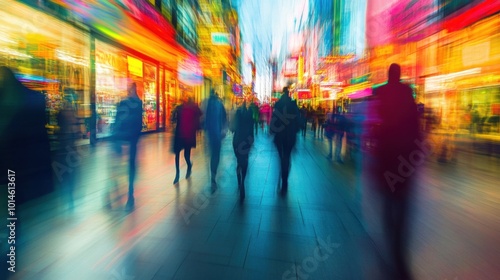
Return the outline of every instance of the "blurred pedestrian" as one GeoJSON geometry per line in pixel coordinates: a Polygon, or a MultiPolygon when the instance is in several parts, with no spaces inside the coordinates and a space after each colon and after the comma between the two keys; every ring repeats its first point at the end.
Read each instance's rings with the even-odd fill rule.
{"type": "MultiPolygon", "coordinates": [[[[9,67],[1,66],[0,71],[0,164],[3,171],[11,170],[15,172],[16,182],[16,202],[19,205],[33,199],[52,192],[54,188],[51,165],[51,156],[50,145],[46,125],[46,107],[45,96],[39,92],[28,89],[17,79],[13,71],[9,67]]],[[[0,179],[0,185],[11,183],[5,176],[0,179]]]]}
{"type": "Polygon", "coordinates": [[[248,166],[249,156],[254,140],[254,121],[253,111],[250,103],[249,107],[245,102],[237,109],[235,117],[231,125],[231,129],[234,133],[233,140],[233,148],[237,161],[237,166],[236,171],[238,183],[238,188],[240,192],[240,200],[243,201],[245,197],[245,179],[247,174],[248,166]]]}
{"type": "Polygon", "coordinates": [[[317,107],[316,109],[312,109],[310,116],[311,116],[311,128],[313,132],[313,138],[315,139],[317,134],[318,128],[319,113],[317,107]]]}
{"type": "MultiPolygon", "coordinates": [[[[0,168],[3,174],[0,178],[0,186],[2,190],[0,196],[0,204],[1,210],[0,217],[4,222],[9,218],[7,209],[9,200],[15,203],[15,240],[23,242],[25,239],[23,221],[30,219],[36,219],[31,212],[30,217],[25,217],[26,211],[22,211],[26,202],[47,194],[54,190],[49,139],[46,128],[46,109],[45,96],[26,87],[17,79],[13,71],[9,67],[1,66],[0,71],[0,168]]],[[[13,258],[8,256],[11,248],[6,238],[13,233],[4,225],[0,231],[0,279],[8,279],[12,274],[7,268],[13,268],[9,263],[13,258]]]]}
{"type": "Polygon", "coordinates": [[[406,250],[408,245],[408,218],[410,190],[414,182],[416,165],[424,160],[425,154],[419,148],[419,131],[417,106],[413,99],[411,87],[400,82],[401,69],[398,64],[391,64],[389,68],[388,83],[378,88],[375,92],[374,97],[378,102],[376,111],[380,120],[380,124],[374,136],[376,147],[374,152],[375,162],[371,167],[372,177],[370,181],[375,184],[383,199],[383,214],[382,218],[389,247],[389,253],[391,257],[392,273],[387,279],[412,279],[406,250]]]}
{"type": "Polygon", "coordinates": [[[318,138],[320,138],[322,139],[324,134],[324,130],[326,119],[326,111],[321,105],[318,109],[318,130],[319,128],[318,134],[318,138]]]}
{"type": "Polygon", "coordinates": [[[250,106],[249,109],[251,110],[252,114],[254,127],[255,131],[255,135],[259,134],[258,133],[259,119],[259,108],[256,104],[255,102],[250,102],[250,106]]]}
{"type": "Polygon", "coordinates": [[[328,112],[326,116],[325,127],[325,135],[328,141],[329,151],[328,155],[326,156],[328,159],[332,159],[333,155],[333,142],[335,135],[335,115],[333,111],[333,110],[329,112],[328,112]]]}
{"type": "Polygon", "coordinates": [[[128,186],[128,198],[126,206],[127,210],[133,209],[135,204],[134,191],[134,184],[136,173],[136,165],[137,147],[141,134],[142,129],[143,111],[143,103],[137,94],[136,83],[131,83],[128,88],[128,96],[117,105],[117,110],[113,131],[114,149],[119,158],[121,158],[123,150],[123,145],[128,146],[128,171],[129,175],[128,186]]]}
{"type": "Polygon", "coordinates": [[[288,87],[284,87],[282,96],[276,103],[273,110],[270,127],[270,133],[274,135],[274,141],[280,158],[281,182],[281,190],[282,194],[286,194],[288,187],[288,178],[291,165],[291,154],[296,142],[296,135],[300,128],[300,111],[295,101],[292,100],[289,95],[288,87]]]}
{"type": "Polygon", "coordinates": [[[342,155],[341,155],[343,143],[344,134],[346,133],[347,123],[345,116],[342,112],[339,112],[334,115],[335,139],[335,160],[339,163],[343,163],[342,155]]]}
{"type": "MultiPolygon", "coordinates": [[[[75,100],[72,89],[66,89],[62,107],[57,116],[57,120],[59,128],[57,135],[57,139],[59,143],[58,151],[57,153],[58,157],[57,159],[59,163],[64,163],[70,158],[76,155],[80,156],[76,151],[75,141],[77,140],[79,131],[78,122],[74,105],[75,100]]],[[[77,161],[69,166],[71,168],[71,172],[58,173],[58,177],[67,198],[70,209],[72,210],[74,205],[74,199],[73,195],[76,185],[76,181],[79,168],[77,161]]],[[[77,160],[81,160],[79,157],[77,160]]]]}
{"type": "Polygon", "coordinates": [[[302,134],[302,135],[305,139],[307,129],[307,125],[308,111],[305,105],[306,104],[303,104],[300,110],[300,127],[302,134]]]}
{"type": "Polygon", "coordinates": [[[211,186],[213,192],[217,189],[217,184],[216,179],[217,175],[217,171],[220,159],[221,142],[226,135],[227,131],[227,116],[226,111],[220,99],[212,88],[210,96],[207,102],[206,114],[205,119],[205,128],[207,135],[209,143],[211,156],[210,164],[211,174],[211,186]]]}
{"type": "Polygon", "coordinates": [[[180,176],[180,168],[179,164],[181,151],[184,150],[184,156],[187,166],[186,179],[190,178],[193,164],[190,157],[192,148],[196,148],[196,133],[200,128],[200,118],[202,114],[200,108],[196,105],[191,97],[187,97],[181,105],[177,106],[173,114],[174,119],[176,122],[173,145],[173,151],[175,154],[175,161],[176,173],[173,184],[177,184],[180,176]]]}

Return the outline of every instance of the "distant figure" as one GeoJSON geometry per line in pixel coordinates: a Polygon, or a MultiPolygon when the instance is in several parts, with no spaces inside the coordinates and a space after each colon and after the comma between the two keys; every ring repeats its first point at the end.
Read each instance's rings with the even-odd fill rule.
{"type": "Polygon", "coordinates": [[[233,147],[235,155],[237,159],[237,166],[236,170],[238,183],[238,188],[240,192],[240,200],[243,201],[245,197],[245,182],[248,166],[249,156],[254,140],[254,112],[251,107],[252,105],[248,107],[244,102],[237,110],[233,121],[231,124],[231,129],[234,133],[233,140],[233,147]]]}
{"type": "Polygon", "coordinates": [[[343,113],[337,112],[339,113],[334,114],[334,120],[335,148],[335,160],[339,163],[343,163],[343,160],[341,154],[343,143],[343,138],[347,128],[347,121],[345,116],[343,113]]]}
{"type": "Polygon", "coordinates": [[[210,167],[211,171],[211,187],[213,192],[217,189],[217,185],[216,181],[217,171],[220,159],[221,142],[226,135],[227,131],[227,116],[226,111],[220,99],[216,94],[212,88],[210,96],[207,102],[205,121],[205,127],[209,143],[211,155],[210,167]]]}
{"type": "Polygon", "coordinates": [[[196,133],[200,128],[200,118],[202,113],[199,107],[194,103],[192,98],[188,97],[181,105],[177,106],[173,114],[176,122],[173,145],[173,150],[175,154],[175,159],[176,175],[173,184],[178,184],[180,173],[179,160],[180,162],[180,152],[184,149],[184,157],[187,165],[186,180],[190,177],[192,169],[192,163],[190,156],[191,149],[196,147],[196,133]]]}
{"type": "MultiPolygon", "coordinates": [[[[24,86],[15,76],[13,71],[9,67],[1,66],[0,72],[0,166],[5,175],[0,178],[0,185],[5,185],[5,195],[7,195],[7,185],[12,182],[7,180],[7,171],[12,170],[11,174],[15,174],[15,197],[16,205],[20,205],[25,202],[49,193],[54,190],[53,173],[49,140],[46,128],[46,107],[45,96],[24,86]]],[[[7,202],[6,198],[0,205],[7,202]]]]}
{"type": "Polygon", "coordinates": [[[305,139],[307,128],[307,123],[308,111],[305,105],[305,103],[300,110],[300,127],[302,134],[302,135],[305,139]]]}
{"type": "Polygon", "coordinates": [[[318,130],[319,128],[318,134],[318,138],[321,138],[322,140],[324,133],[324,127],[326,119],[326,112],[324,108],[323,107],[319,107],[318,110],[318,130]]]}
{"type": "Polygon", "coordinates": [[[288,187],[288,178],[291,165],[291,154],[296,142],[296,135],[300,128],[300,112],[296,102],[291,99],[289,95],[288,87],[284,87],[282,96],[276,103],[273,110],[270,127],[270,133],[274,135],[274,141],[279,155],[281,168],[281,190],[282,194],[286,194],[288,187]]]}
{"type": "Polygon", "coordinates": [[[74,199],[73,194],[76,184],[78,164],[77,163],[65,162],[76,152],[75,142],[77,139],[79,130],[78,127],[78,122],[74,105],[73,106],[74,97],[70,91],[65,94],[63,105],[57,116],[57,120],[59,128],[57,135],[59,145],[57,154],[59,163],[68,163],[71,170],[67,172],[59,172],[57,178],[59,178],[62,188],[67,196],[70,209],[73,209],[74,205],[74,199]]]}
{"type": "Polygon", "coordinates": [[[374,98],[378,103],[376,112],[380,120],[380,125],[373,136],[376,144],[374,152],[375,162],[371,168],[372,176],[371,181],[375,184],[383,199],[383,221],[389,246],[389,252],[392,256],[393,274],[387,279],[412,279],[406,249],[408,245],[407,240],[409,193],[415,177],[414,173],[417,165],[421,164],[425,159],[425,153],[419,150],[419,131],[417,107],[412,96],[412,88],[400,82],[401,69],[398,64],[390,64],[388,83],[375,90],[374,98]]]}
{"type": "Polygon", "coordinates": [[[328,112],[326,116],[325,127],[325,135],[328,141],[329,151],[328,155],[326,156],[328,159],[332,159],[333,155],[333,142],[335,135],[335,115],[333,111],[333,110],[329,112],[328,112]]]}
{"type": "Polygon", "coordinates": [[[143,110],[143,104],[137,93],[136,84],[132,83],[128,89],[128,96],[117,105],[117,110],[113,132],[113,136],[115,152],[121,157],[123,145],[128,145],[129,149],[128,166],[129,172],[129,180],[128,199],[126,207],[129,210],[133,209],[135,204],[134,193],[134,184],[136,172],[136,165],[137,147],[141,133],[142,128],[143,110]]]}
{"type": "Polygon", "coordinates": [[[254,103],[256,102],[250,102],[250,106],[249,109],[251,110],[252,114],[254,127],[255,131],[255,135],[259,134],[258,133],[259,119],[259,107],[254,103]]]}

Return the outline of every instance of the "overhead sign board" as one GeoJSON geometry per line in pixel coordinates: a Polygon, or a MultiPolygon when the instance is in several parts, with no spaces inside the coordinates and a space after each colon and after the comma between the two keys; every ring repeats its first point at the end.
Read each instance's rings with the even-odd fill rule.
{"type": "Polygon", "coordinates": [[[223,45],[230,46],[231,44],[231,37],[229,33],[222,33],[214,32],[216,33],[211,33],[212,43],[212,44],[217,45],[223,45]]]}

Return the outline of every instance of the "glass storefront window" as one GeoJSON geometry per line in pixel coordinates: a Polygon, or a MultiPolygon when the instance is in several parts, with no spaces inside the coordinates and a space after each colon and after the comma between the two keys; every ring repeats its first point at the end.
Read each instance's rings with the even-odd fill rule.
{"type": "Polygon", "coordinates": [[[85,124],[85,119],[90,117],[90,38],[89,34],[46,14],[14,1],[8,1],[9,4],[1,4],[0,17],[0,64],[15,69],[19,78],[27,87],[44,93],[47,101],[46,111],[48,132],[53,139],[58,129],[57,116],[62,106],[63,101],[70,102],[75,111],[78,123],[78,137],[84,140],[88,135],[88,130],[85,124]]]}
{"type": "Polygon", "coordinates": [[[165,106],[164,101],[165,103],[165,72],[164,68],[161,68],[160,71],[160,88],[159,86],[160,91],[159,98],[159,108],[158,106],[159,112],[159,128],[163,129],[165,126],[164,110],[165,106]]]}
{"type": "Polygon", "coordinates": [[[149,64],[144,63],[144,86],[143,107],[144,109],[143,114],[144,118],[143,125],[143,131],[151,131],[156,130],[157,116],[156,117],[157,109],[157,97],[156,93],[157,81],[156,73],[157,69],[156,66],[149,64]]]}
{"type": "Polygon", "coordinates": [[[116,105],[121,99],[127,96],[127,58],[124,52],[107,44],[96,40],[96,94],[97,138],[110,137],[112,132],[111,130],[116,114],[116,105]]]}

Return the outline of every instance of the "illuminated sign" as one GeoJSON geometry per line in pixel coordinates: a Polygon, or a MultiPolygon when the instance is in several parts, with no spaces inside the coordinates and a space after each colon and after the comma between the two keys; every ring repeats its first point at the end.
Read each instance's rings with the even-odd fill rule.
{"type": "Polygon", "coordinates": [[[282,74],[286,77],[296,77],[297,75],[297,58],[288,58],[285,62],[285,64],[283,70],[284,73],[282,74]]]}
{"type": "Polygon", "coordinates": [[[139,77],[143,77],[143,65],[142,61],[133,57],[127,56],[128,66],[129,73],[139,77]]]}
{"type": "Polygon", "coordinates": [[[199,62],[197,58],[193,56],[183,60],[178,64],[178,77],[181,82],[185,84],[193,86],[195,85],[199,85],[203,84],[203,74],[201,70],[199,62]]]}
{"type": "Polygon", "coordinates": [[[350,80],[350,84],[357,84],[365,82],[367,82],[370,75],[371,74],[368,74],[358,77],[353,78],[350,80]]]}
{"type": "Polygon", "coordinates": [[[216,45],[227,45],[227,46],[231,45],[231,37],[229,33],[211,33],[212,41],[213,44],[216,45]]]}

